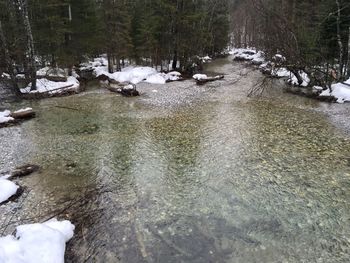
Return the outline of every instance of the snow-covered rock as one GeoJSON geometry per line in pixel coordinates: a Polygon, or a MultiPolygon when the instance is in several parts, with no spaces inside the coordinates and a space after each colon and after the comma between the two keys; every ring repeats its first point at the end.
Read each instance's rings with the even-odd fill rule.
{"type": "Polygon", "coordinates": [[[193,79],[198,80],[203,80],[208,79],[208,76],[204,74],[195,74],[193,77],[193,79]]]}
{"type": "Polygon", "coordinates": [[[284,55],[279,54],[275,54],[272,59],[274,60],[272,61],[279,62],[285,62],[286,61],[286,57],[282,56],[284,55]]]}
{"type": "Polygon", "coordinates": [[[234,60],[238,60],[251,61],[253,64],[258,65],[263,64],[265,61],[264,53],[261,51],[256,51],[255,49],[251,49],[237,48],[239,49],[234,49],[230,51],[230,54],[234,55],[234,60]]]}
{"type": "MultiPolygon", "coordinates": [[[[0,178],[0,203],[2,203],[8,200],[11,196],[15,195],[19,187],[14,183],[4,178],[0,178]]],[[[0,259],[0,261],[1,263],[2,261],[0,259]]],[[[0,258],[1,259],[1,255],[0,258]]]]}
{"type": "Polygon", "coordinates": [[[272,71],[271,74],[274,77],[283,78],[287,78],[291,77],[291,72],[285,68],[283,66],[282,68],[278,68],[272,71]]]}
{"type": "Polygon", "coordinates": [[[45,78],[39,79],[37,81],[37,89],[32,91],[30,91],[31,87],[31,83],[25,88],[21,89],[22,94],[23,93],[32,93],[30,94],[36,93],[40,93],[51,92],[51,94],[60,93],[66,91],[78,91],[80,86],[80,82],[75,77],[71,76],[67,78],[67,81],[63,82],[59,82],[51,81],[45,78]]]}
{"type": "Polygon", "coordinates": [[[176,71],[172,71],[168,73],[165,76],[166,80],[169,81],[176,81],[181,79],[182,77],[181,73],[176,71]]]}
{"type": "Polygon", "coordinates": [[[203,63],[207,63],[213,60],[212,59],[212,58],[208,56],[200,57],[199,55],[197,58],[203,63]]]}
{"type": "Polygon", "coordinates": [[[75,227],[70,221],[57,221],[57,219],[53,219],[41,224],[33,224],[23,225],[16,228],[16,235],[14,236],[10,235],[5,237],[0,238],[0,263],[64,263],[64,257],[66,244],[73,236],[75,227]]]}
{"type": "Polygon", "coordinates": [[[8,110],[6,110],[1,112],[0,113],[0,124],[8,123],[9,122],[14,121],[14,118],[10,116],[11,114],[12,113],[8,110]]]}

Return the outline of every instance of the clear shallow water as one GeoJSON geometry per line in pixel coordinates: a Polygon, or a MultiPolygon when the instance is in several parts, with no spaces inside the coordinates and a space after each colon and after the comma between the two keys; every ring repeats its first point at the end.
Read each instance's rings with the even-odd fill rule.
{"type": "Polygon", "coordinates": [[[239,64],[232,64],[227,60],[219,60],[209,66],[207,70],[227,74],[224,81],[198,87],[191,81],[175,83],[164,86],[140,85],[143,97],[128,99],[95,89],[89,89],[86,93],[75,96],[31,102],[39,117],[18,127],[0,130],[2,159],[0,163],[2,171],[26,162],[41,164],[42,171],[20,182],[29,189],[18,203],[0,207],[0,219],[5,233],[12,232],[17,221],[28,222],[45,219],[54,215],[70,219],[77,226],[75,238],[68,245],[66,262],[348,262],[350,254],[350,162],[350,149],[349,138],[343,130],[348,106],[342,108],[295,96],[282,94],[276,87],[260,98],[246,98],[247,91],[261,78],[258,72],[250,72],[246,77],[238,75],[250,70],[239,64]],[[328,119],[327,113],[338,112],[336,119],[328,119]]]}

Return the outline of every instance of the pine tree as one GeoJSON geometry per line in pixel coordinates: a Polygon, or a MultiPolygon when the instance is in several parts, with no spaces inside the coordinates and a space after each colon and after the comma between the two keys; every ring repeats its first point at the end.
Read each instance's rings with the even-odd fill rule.
{"type": "Polygon", "coordinates": [[[131,22],[130,11],[129,6],[127,1],[117,0],[118,1],[110,0],[103,0],[100,4],[100,12],[102,23],[102,29],[103,35],[101,40],[104,44],[103,49],[107,54],[108,57],[109,71],[111,74],[114,70],[114,65],[116,65],[118,71],[121,69],[120,61],[126,57],[131,53],[132,43],[130,34],[131,30],[131,22]]]}

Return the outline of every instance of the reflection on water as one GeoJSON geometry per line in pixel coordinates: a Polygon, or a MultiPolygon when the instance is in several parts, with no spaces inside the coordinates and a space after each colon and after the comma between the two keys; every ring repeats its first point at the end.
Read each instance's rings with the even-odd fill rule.
{"type": "Polygon", "coordinates": [[[41,173],[25,178],[23,182],[31,191],[16,204],[0,208],[2,225],[8,225],[4,232],[11,232],[17,220],[29,222],[55,215],[72,220],[77,226],[75,238],[68,245],[67,262],[347,262],[350,255],[350,206],[348,202],[350,195],[349,139],[332,125],[324,115],[314,112],[324,104],[294,96],[283,96],[274,90],[259,99],[246,97],[247,91],[260,77],[258,73],[253,72],[240,79],[239,73],[245,70],[241,65],[222,60],[207,70],[227,73],[225,80],[199,88],[189,81],[162,86],[140,85],[143,97],[127,99],[95,90],[76,96],[31,102],[38,111],[38,118],[15,128],[0,130],[2,152],[5,156],[1,163],[3,170],[25,162],[39,163],[43,168],[41,173]]]}

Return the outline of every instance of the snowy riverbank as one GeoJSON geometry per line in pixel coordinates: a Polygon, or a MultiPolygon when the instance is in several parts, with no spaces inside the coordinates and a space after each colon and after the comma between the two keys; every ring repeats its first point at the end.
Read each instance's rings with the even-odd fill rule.
{"type": "Polygon", "coordinates": [[[80,85],[80,83],[76,77],[70,76],[68,76],[66,81],[53,81],[46,78],[42,78],[37,80],[37,83],[36,90],[31,91],[31,84],[30,84],[25,88],[21,89],[21,93],[26,94],[37,94],[44,93],[57,94],[61,94],[65,92],[78,92],[80,85]]]}
{"type": "Polygon", "coordinates": [[[136,66],[129,66],[124,68],[120,71],[112,73],[108,73],[108,60],[104,57],[99,57],[90,62],[81,64],[80,71],[88,70],[92,70],[94,75],[96,78],[105,77],[115,82],[120,83],[126,83],[137,84],[143,82],[154,84],[164,84],[170,81],[182,80],[181,73],[174,71],[167,73],[158,72],[155,68],[150,67],[136,66]]]}
{"type": "Polygon", "coordinates": [[[284,56],[280,54],[277,54],[273,57],[273,61],[270,61],[265,58],[264,52],[257,50],[253,48],[235,48],[230,51],[230,53],[236,61],[246,61],[251,64],[256,66],[264,73],[276,78],[281,78],[285,79],[287,84],[294,86],[305,87],[303,88],[309,87],[316,92],[318,97],[322,99],[322,97],[328,98],[329,97],[334,97],[334,100],[339,103],[350,102],[350,79],[342,83],[335,83],[331,85],[331,88],[313,86],[315,87],[310,87],[311,80],[307,73],[303,71],[298,72],[302,80],[300,83],[296,75],[283,66],[278,66],[278,64],[283,64],[286,60],[284,56]]]}
{"type": "MultiPolygon", "coordinates": [[[[73,236],[75,227],[70,221],[59,221],[56,219],[52,219],[46,222],[41,223],[21,225],[17,227],[14,235],[8,235],[0,238],[0,263],[63,263],[66,244],[73,236]]],[[[7,175],[0,177],[0,205],[6,205],[10,198],[18,194],[20,186],[11,181],[14,173],[11,175],[7,175]]]]}

